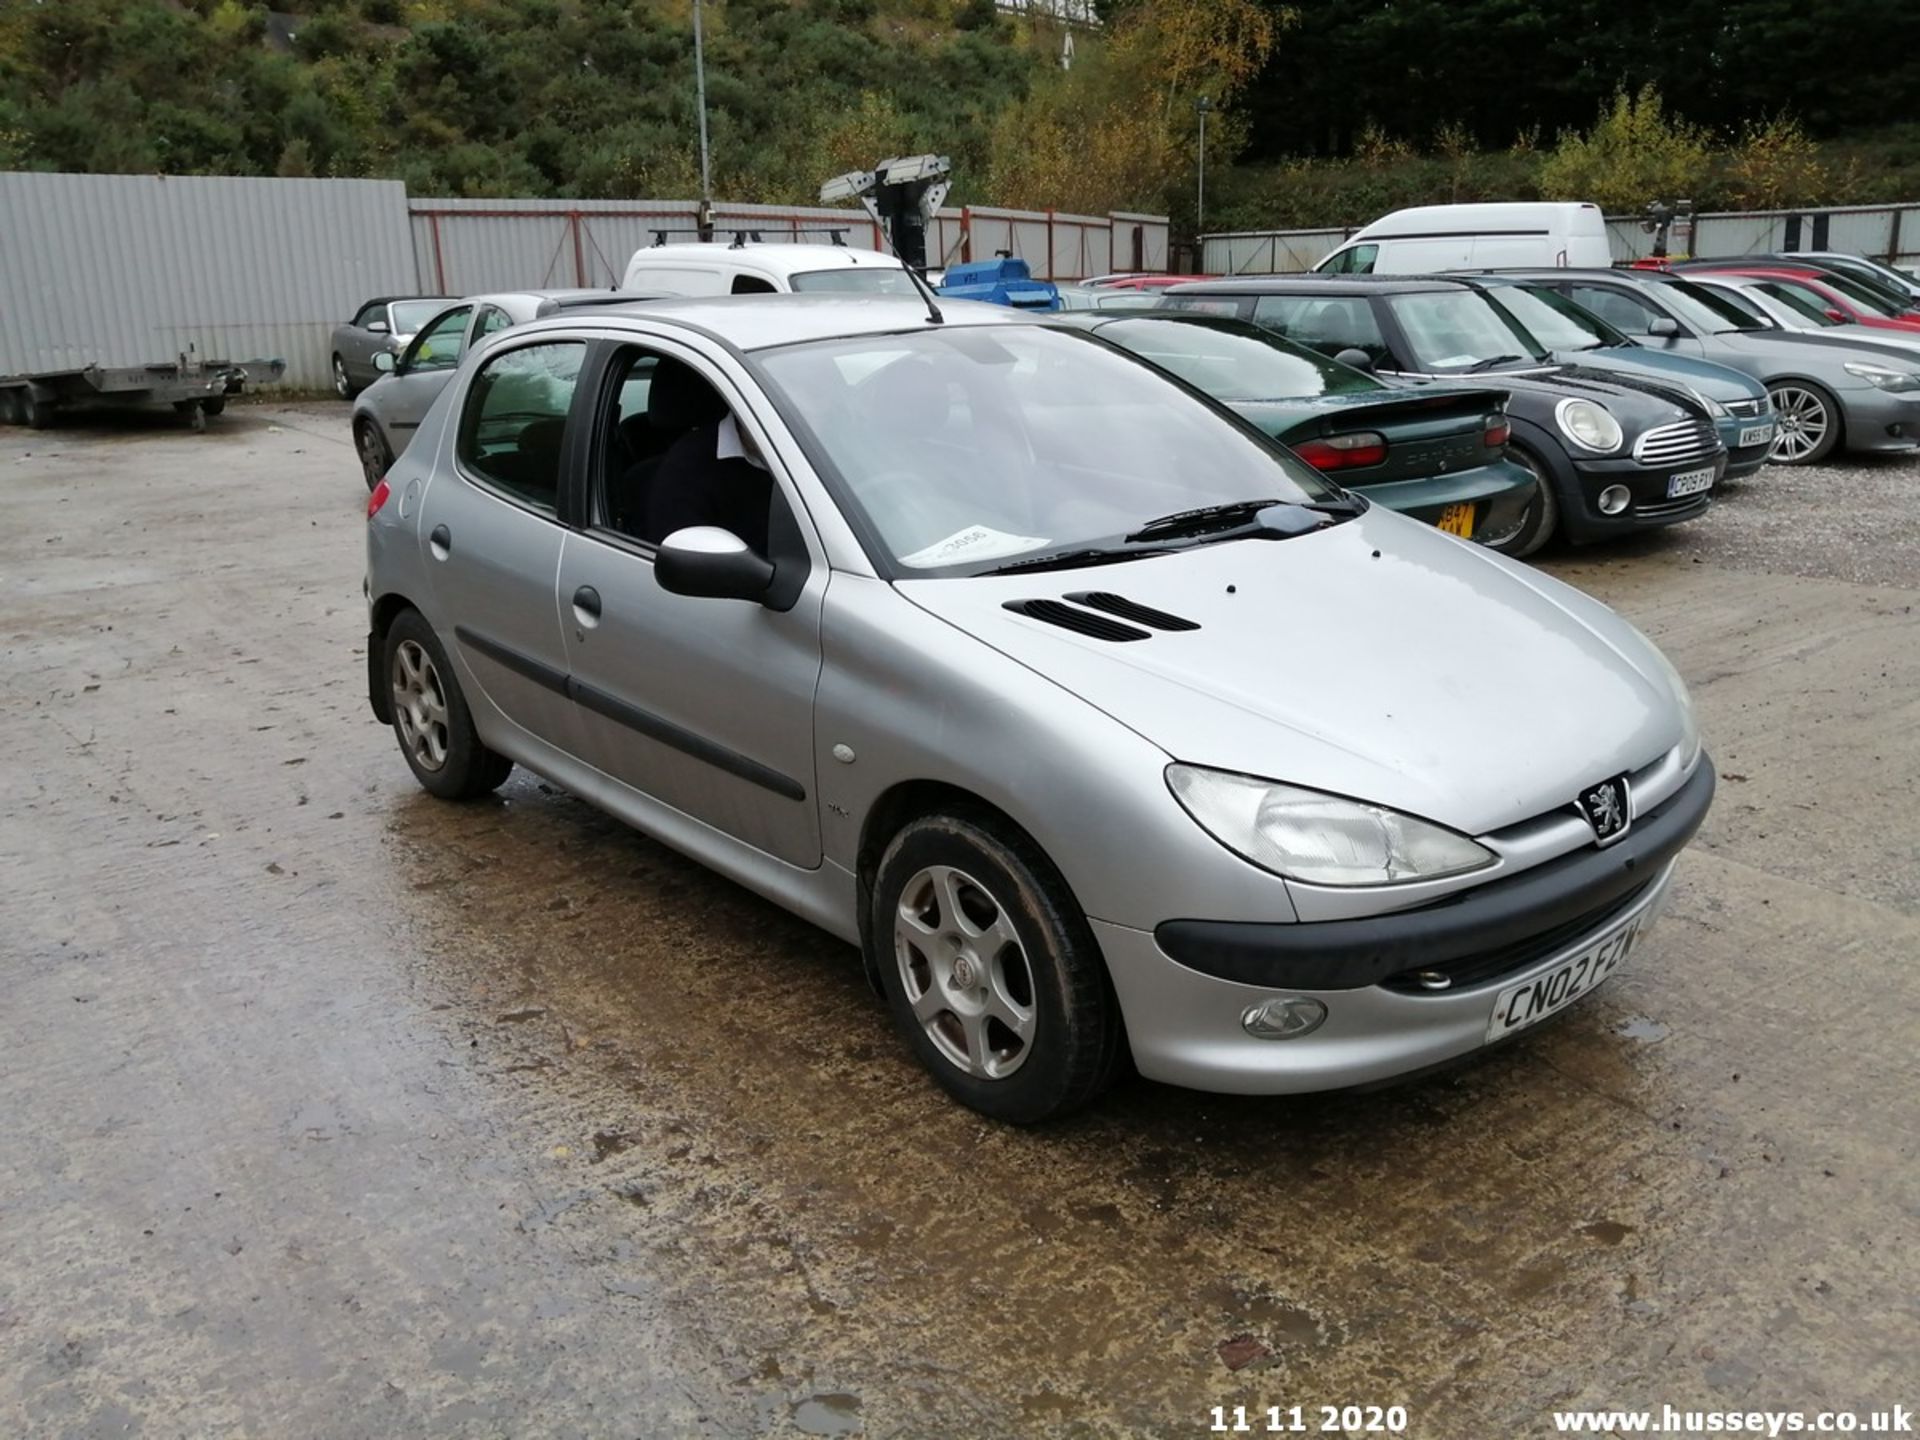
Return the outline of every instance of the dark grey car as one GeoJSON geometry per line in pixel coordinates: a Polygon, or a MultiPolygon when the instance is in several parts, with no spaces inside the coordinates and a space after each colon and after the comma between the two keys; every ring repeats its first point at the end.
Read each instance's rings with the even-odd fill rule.
{"type": "Polygon", "coordinates": [[[1564,270],[1500,271],[1560,291],[1645,347],[1709,359],[1744,371],[1765,384],[1778,416],[1773,463],[1798,464],[1818,462],[1841,446],[1850,452],[1907,453],[1920,446],[1920,358],[1900,345],[1786,331],[1679,274],[1642,270],[1564,270]]]}
{"type": "Polygon", "coordinates": [[[380,353],[399,354],[422,325],[454,297],[424,297],[381,297],[365,301],[350,320],[336,326],[332,334],[331,372],[334,391],[342,399],[350,399],[380,376],[375,359],[380,353]]]}

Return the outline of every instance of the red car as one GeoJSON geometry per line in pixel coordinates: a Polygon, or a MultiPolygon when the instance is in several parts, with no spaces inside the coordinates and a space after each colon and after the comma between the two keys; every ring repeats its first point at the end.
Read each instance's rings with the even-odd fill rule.
{"type": "Polygon", "coordinates": [[[1730,265],[1696,266],[1689,269],[1709,272],[1717,270],[1764,282],[1761,288],[1775,287],[1792,292],[1779,298],[1813,305],[1833,321],[1906,332],[1920,331],[1920,311],[1902,310],[1867,287],[1848,278],[1826,271],[1779,265],[1730,265]]]}
{"type": "Polygon", "coordinates": [[[1104,289],[1131,289],[1140,290],[1157,289],[1193,281],[1221,278],[1211,275],[1144,274],[1119,274],[1096,277],[1080,282],[1086,286],[1104,289]]]}

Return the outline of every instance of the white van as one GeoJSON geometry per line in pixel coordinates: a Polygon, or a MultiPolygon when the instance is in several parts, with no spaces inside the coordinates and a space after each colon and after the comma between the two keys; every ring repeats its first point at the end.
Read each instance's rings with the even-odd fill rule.
{"type": "Polygon", "coordinates": [[[842,245],[718,240],[706,243],[663,244],[636,250],[630,260],[620,288],[657,294],[696,296],[790,292],[919,295],[896,256],[842,245]]]}
{"type": "Polygon", "coordinates": [[[1399,210],[1366,226],[1314,267],[1315,274],[1424,274],[1463,269],[1562,267],[1607,268],[1613,261],[1603,214],[1594,204],[1529,202],[1427,206],[1399,210]]]}

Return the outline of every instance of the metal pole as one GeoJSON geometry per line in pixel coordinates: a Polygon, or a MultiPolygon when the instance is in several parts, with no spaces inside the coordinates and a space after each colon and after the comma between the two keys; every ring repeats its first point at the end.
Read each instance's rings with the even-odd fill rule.
{"type": "Polygon", "coordinates": [[[711,199],[709,149],[704,74],[703,40],[701,11],[701,0],[693,0],[693,23],[700,150],[701,192],[703,199],[711,199]]]}
{"type": "Polygon", "coordinates": [[[1209,97],[1202,95],[1195,98],[1194,107],[1198,115],[1199,129],[1199,144],[1196,205],[1196,248],[1200,246],[1199,237],[1204,227],[1204,191],[1206,148],[1206,118],[1212,106],[1209,97]]]}

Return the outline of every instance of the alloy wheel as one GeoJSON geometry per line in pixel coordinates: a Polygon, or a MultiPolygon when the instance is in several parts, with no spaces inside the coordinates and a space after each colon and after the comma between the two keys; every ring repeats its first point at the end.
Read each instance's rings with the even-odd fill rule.
{"type": "Polygon", "coordinates": [[[389,462],[385,444],[374,427],[369,423],[360,425],[356,432],[356,442],[367,486],[371,491],[384,478],[389,462]]]}
{"type": "Polygon", "coordinates": [[[1820,448],[1833,423],[1828,406],[1823,397],[1803,387],[1787,386],[1771,392],[1776,413],[1776,435],[1771,458],[1776,461],[1790,464],[1804,462],[1820,448]]]}
{"type": "Polygon", "coordinates": [[[337,355],[332,362],[333,387],[338,397],[344,400],[351,398],[351,384],[343,362],[337,355]]]}
{"type": "Polygon", "coordinates": [[[1007,910],[983,884],[955,867],[936,865],[919,870],[901,890],[895,921],[895,953],[904,992],[914,1016],[942,1056],[967,1075],[1000,1080],[1014,1074],[1028,1058],[1035,1034],[1034,982],[1027,956],[1007,910]]]}
{"type": "Polygon", "coordinates": [[[394,650],[391,680],[393,711],[403,744],[420,768],[436,773],[446,764],[449,746],[448,713],[444,689],[432,658],[418,642],[406,639],[394,650]]]}

